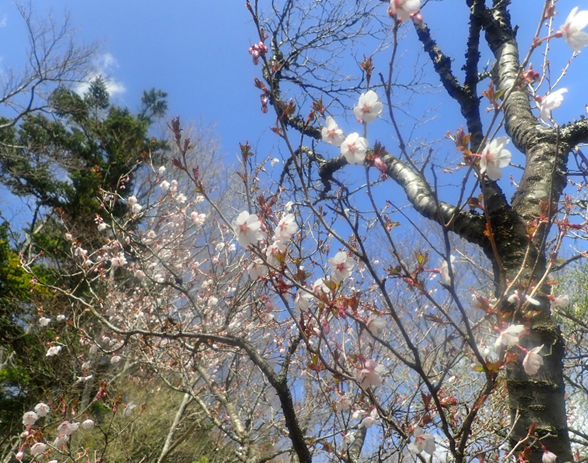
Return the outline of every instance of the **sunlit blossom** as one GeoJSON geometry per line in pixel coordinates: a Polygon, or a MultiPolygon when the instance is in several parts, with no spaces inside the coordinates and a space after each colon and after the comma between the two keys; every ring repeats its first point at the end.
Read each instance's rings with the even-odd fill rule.
{"type": "Polygon", "coordinates": [[[286,251],[286,246],[281,240],[276,240],[267,248],[266,252],[266,256],[268,264],[275,267],[279,267],[284,260],[284,258],[286,251]]]}
{"type": "Polygon", "coordinates": [[[378,364],[374,361],[370,359],[367,359],[364,364],[363,368],[357,371],[355,378],[358,384],[364,389],[372,386],[374,387],[382,385],[382,381],[381,376],[385,370],[384,366],[378,364]]]}
{"type": "Polygon", "coordinates": [[[31,426],[35,424],[39,417],[37,413],[33,411],[29,411],[25,413],[24,413],[22,421],[23,421],[23,425],[27,426],[31,426]]]}
{"type": "Polygon", "coordinates": [[[292,213],[288,213],[283,216],[278,223],[274,232],[274,238],[278,240],[286,242],[289,241],[298,230],[298,226],[295,221],[295,217],[292,213]]]}
{"type": "Polygon", "coordinates": [[[542,463],[556,463],[559,461],[557,455],[547,450],[544,450],[544,452],[542,456],[542,463]]]}
{"type": "Polygon", "coordinates": [[[60,434],[66,435],[70,435],[78,429],[80,424],[76,422],[73,423],[68,421],[64,421],[58,426],[57,431],[60,434]]]}
{"type": "Polygon", "coordinates": [[[331,269],[331,278],[336,284],[349,278],[352,270],[354,266],[354,262],[352,258],[348,256],[346,252],[340,251],[333,257],[327,260],[331,269]]]}
{"type": "Polygon", "coordinates": [[[511,325],[501,332],[498,337],[494,345],[496,351],[499,352],[504,348],[505,349],[512,347],[518,343],[520,334],[524,331],[524,325],[511,325]]]}
{"type": "Polygon", "coordinates": [[[53,442],[53,446],[57,448],[59,448],[65,445],[69,440],[69,435],[65,434],[58,434],[58,435],[53,442]]]}
{"type": "MultiPolygon", "coordinates": [[[[439,272],[442,283],[446,286],[450,286],[451,284],[451,280],[449,274],[449,266],[447,261],[445,260],[444,259],[439,268],[439,272]]],[[[454,271],[454,269],[453,264],[455,260],[455,256],[451,256],[450,261],[452,265],[452,271],[454,271]]]]}
{"type": "Polygon", "coordinates": [[[58,345],[50,347],[47,351],[46,356],[49,357],[59,354],[62,348],[62,346],[58,345]]]}
{"type": "Polygon", "coordinates": [[[322,140],[326,142],[335,146],[341,146],[341,145],[345,139],[343,132],[339,127],[335,121],[333,117],[329,116],[326,119],[326,125],[321,129],[322,140]]]}
{"type": "Polygon", "coordinates": [[[551,119],[551,111],[554,109],[559,107],[562,103],[564,98],[563,95],[569,91],[565,88],[561,88],[549,94],[541,99],[540,107],[541,119],[544,123],[548,124],[551,119]]]}
{"type": "Polygon", "coordinates": [[[575,52],[579,51],[587,45],[588,45],[588,34],[582,30],[588,25],[588,10],[583,10],[578,12],[579,7],[574,7],[569,14],[564,24],[559,28],[562,34],[564,39],[572,49],[575,52]]]}
{"type": "Polygon", "coordinates": [[[369,90],[368,92],[361,94],[358,104],[352,111],[357,119],[367,123],[372,123],[383,110],[383,103],[378,100],[378,96],[373,90],[369,90]]]}
{"type": "Polygon", "coordinates": [[[261,230],[261,223],[256,214],[251,214],[247,211],[242,211],[233,223],[233,229],[238,241],[241,246],[246,247],[256,243],[264,237],[261,230]]]}
{"type": "Polygon", "coordinates": [[[423,430],[419,427],[416,427],[413,432],[414,440],[410,443],[408,447],[411,452],[417,455],[421,454],[423,451],[430,455],[433,455],[435,448],[435,442],[434,437],[429,434],[425,434],[423,430]]]}
{"type": "Polygon", "coordinates": [[[480,158],[480,167],[481,173],[486,174],[489,179],[494,181],[499,180],[502,176],[502,171],[501,169],[509,165],[512,157],[511,152],[503,148],[510,142],[507,137],[502,136],[495,139],[484,148],[480,158]]]}
{"type": "Polygon", "coordinates": [[[161,182],[160,185],[159,185],[162,192],[163,193],[165,194],[170,188],[170,182],[169,182],[165,180],[161,182]]]}
{"type": "Polygon", "coordinates": [[[124,417],[128,417],[132,415],[133,412],[136,407],[136,404],[132,402],[131,402],[127,404],[126,404],[124,409],[123,414],[124,417]]]}
{"type": "Polygon", "coordinates": [[[421,5],[420,0],[391,0],[390,3],[389,12],[393,15],[397,17],[397,19],[403,22],[406,22],[410,20],[411,16],[419,12],[421,5]]]}
{"type": "Polygon", "coordinates": [[[268,274],[268,268],[261,259],[257,258],[248,266],[248,273],[251,279],[255,280],[259,278],[268,274]]]}
{"type": "Polygon", "coordinates": [[[44,453],[47,449],[47,445],[41,442],[37,442],[31,446],[30,451],[32,455],[36,455],[44,453]]]}
{"type": "Polygon", "coordinates": [[[158,172],[159,176],[165,175],[163,174],[166,172],[166,168],[165,166],[161,166],[158,168],[158,172]]]}
{"type": "Polygon", "coordinates": [[[94,425],[94,421],[90,419],[86,419],[86,420],[82,422],[81,427],[82,425],[82,428],[87,430],[92,428],[94,425]]]}
{"type": "Polygon", "coordinates": [[[50,407],[46,404],[41,402],[42,403],[38,403],[35,407],[35,411],[39,417],[43,417],[47,416],[50,412],[51,411],[50,407]]]}
{"type": "Polygon", "coordinates": [[[372,313],[368,318],[366,325],[367,329],[362,332],[363,338],[371,338],[371,335],[378,336],[381,332],[386,326],[386,320],[378,315],[372,313]]]}
{"type": "Polygon", "coordinates": [[[346,137],[346,138],[341,145],[341,153],[346,159],[349,163],[354,164],[361,164],[365,161],[366,154],[368,147],[368,142],[364,137],[360,137],[358,133],[353,133],[346,137]]]}
{"type": "Polygon", "coordinates": [[[542,345],[532,349],[527,352],[522,364],[526,374],[531,376],[537,374],[537,373],[544,362],[543,357],[539,353],[544,346],[542,345]]]}
{"type": "Polygon", "coordinates": [[[378,412],[376,408],[374,408],[369,415],[364,418],[360,424],[360,427],[370,428],[373,424],[375,424],[379,417],[379,416],[378,412]]]}

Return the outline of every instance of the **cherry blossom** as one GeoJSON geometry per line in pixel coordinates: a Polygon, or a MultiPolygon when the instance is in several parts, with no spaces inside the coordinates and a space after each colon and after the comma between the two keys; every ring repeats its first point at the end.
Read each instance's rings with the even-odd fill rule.
{"type": "Polygon", "coordinates": [[[348,446],[352,445],[356,438],[355,434],[354,432],[350,432],[348,433],[343,435],[343,443],[342,450],[345,451],[348,447],[348,446]]]}
{"type": "Polygon", "coordinates": [[[375,424],[379,417],[379,416],[378,412],[376,408],[374,408],[369,415],[364,418],[360,424],[360,427],[370,428],[373,424],[375,424]]]}
{"type": "Polygon", "coordinates": [[[365,340],[369,340],[371,337],[371,335],[378,336],[382,330],[386,327],[386,320],[378,315],[371,313],[366,323],[367,330],[363,330],[362,336],[365,340]]]}
{"type": "Polygon", "coordinates": [[[41,317],[38,322],[39,324],[39,326],[44,327],[48,326],[51,320],[50,318],[45,317],[41,317]]]}
{"type": "Polygon", "coordinates": [[[399,21],[406,22],[410,20],[411,16],[419,12],[421,5],[420,0],[390,0],[390,6],[389,11],[392,15],[396,16],[399,21]]]}
{"type": "Polygon", "coordinates": [[[382,385],[381,375],[385,369],[383,366],[378,364],[374,361],[370,359],[367,359],[364,364],[364,367],[357,372],[355,378],[358,384],[364,389],[372,386],[376,387],[382,385]]]}
{"type": "Polygon", "coordinates": [[[43,417],[47,416],[50,412],[50,408],[47,404],[40,402],[42,403],[38,403],[35,407],[35,411],[39,417],[43,417]]]}
{"type": "Polygon", "coordinates": [[[69,440],[69,435],[65,434],[58,434],[58,436],[54,439],[53,444],[54,447],[58,448],[64,446],[69,440]]]}
{"type": "Polygon", "coordinates": [[[507,137],[503,136],[495,139],[483,149],[480,159],[480,165],[481,173],[485,173],[489,179],[494,181],[499,180],[502,176],[501,168],[508,166],[512,158],[511,152],[503,148],[510,142],[507,137]]]}
{"type": "Polygon", "coordinates": [[[304,311],[309,309],[310,305],[310,301],[314,297],[309,293],[305,291],[298,291],[295,298],[294,304],[295,308],[299,310],[300,311],[304,311]]]}
{"type": "Polygon", "coordinates": [[[33,411],[29,411],[23,414],[23,425],[27,426],[31,426],[35,424],[35,423],[39,418],[38,414],[33,411]]]}
{"type": "Polygon", "coordinates": [[[282,241],[278,240],[272,243],[266,250],[266,255],[268,264],[275,267],[279,267],[284,260],[284,258],[286,251],[286,245],[282,241]]]}
{"type": "Polygon", "coordinates": [[[564,39],[572,49],[575,52],[579,51],[587,45],[588,45],[588,34],[582,30],[588,25],[588,10],[583,10],[578,12],[579,7],[575,7],[570,12],[564,24],[560,27],[560,31],[562,34],[564,39]]]}
{"type": "Polygon", "coordinates": [[[164,181],[161,182],[159,186],[160,186],[161,189],[163,194],[167,193],[170,187],[170,183],[169,182],[164,180],[164,181]]]}
{"type": "Polygon", "coordinates": [[[419,427],[418,427],[413,430],[414,441],[411,442],[408,447],[411,452],[417,455],[421,454],[423,451],[429,454],[429,455],[433,455],[435,448],[435,442],[434,437],[428,434],[425,434],[423,430],[419,427]]]}
{"type": "Polygon", "coordinates": [[[352,404],[352,399],[350,395],[351,394],[345,394],[335,401],[335,410],[338,412],[346,411],[350,409],[352,404]]]}
{"type": "Polygon", "coordinates": [[[381,114],[383,107],[383,103],[378,100],[377,94],[374,91],[370,90],[367,92],[362,94],[359,99],[358,106],[354,107],[353,111],[356,118],[366,123],[371,123],[381,114]]]}
{"type": "Polygon", "coordinates": [[[123,416],[126,417],[130,417],[136,407],[136,404],[132,402],[131,402],[126,405],[125,404],[125,408],[123,412],[123,416]]]}
{"type": "Polygon", "coordinates": [[[61,322],[65,320],[66,318],[66,316],[62,314],[58,314],[60,315],[57,315],[56,320],[59,322],[61,322]]]}
{"type": "Polygon", "coordinates": [[[158,172],[159,176],[163,176],[166,171],[166,167],[165,166],[161,166],[158,168],[158,172]]]}
{"type": "Polygon", "coordinates": [[[345,139],[343,132],[339,127],[335,121],[333,117],[329,116],[326,119],[326,126],[322,128],[321,133],[323,141],[327,143],[331,144],[335,146],[341,146],[341,145],[345,139]]]}
{"type": "Polygon", "coordinates": [[[255,280],[259,278],[268,274],[268,268],[261,259],[257,258],[248,266],[248,273],[251,279],[255,280]]]}
{"type": "MultiPolygon", "coordinates": [[[[448,264],[446,260],[445,261],[444,259],[439,268],[439,272],[442,283],[446,286],[450,286],[451,282],[449,274],[449,268],[448,264]]],[[[455,256],[451,256],[450,259],[452,266],[452,271],[453,269],[453,264],[455,260],[455,256]]]]}
{"type": "Polygon", "coordinates": [[[285,241],[283,242],[289,241],[292,237],[298,230],[298,226],[295,221],[295,217],[292,213],[288,213],[282,217],[278,223],[274,232],[274,237],[276,240],[285,241]]]}
{"type": "Polygon", "coordinates": [[[86,419],[86,420],[82,422],[81,427],[82,425],[82,428],[87,430],[92,428],[94,425],[94,421],[90,419],[86,419]]]}
{"type": "Polygon", "coordinates": [[[68,421],[65,421],[59,425],[56,431],[60,434],[69,436],[79,428],[79,423],[76,422],[72,423],[68,421]]]}
{"type": "Polygon", "coordinates": [[[19,461],[21,461],[24,457],[24,453],[21,449],[21,451],[17,452],[15,456],[15,458],[19,461]]]}
{"type": "Polygon", "coordinates": [[[537,374],[537,373],[544,362],[543,357],[539,353],[544,346],[542,345],[532,349],[528,351],[524,359],[522,364],[526,374],[531,376],[537,374]]]}
{"type": "Polygon", "coordinates": [[[333,258],[327,259],[332,272],[331,279],[336,283],[338,283],[347,279],[348,279],[354,266],[354,262],[352,258],[347,255],[347,253],[340,251],[333,258]]]}
{"type": "Polygon", "coordinates": [[[557,456],[553,453],[545,449],[543,454],[542,457],[542,463],[556,463],[559,461],[557,456]]]}
{"type": "Polygon", "coordinates": [[[556,297],[554,297],[551,301],[551,307],[552,309],[560,307],[564,307],[568,305],[569,305],[570,299],[568,295],[560,295],[556,297]]]}
{"type": "Polygon", "coordinates": [[[50,347],[47,351],[46,356],[49,357],[59,354],[62,348],[62,346],[58,345],[50,347]]]}
{"type": "Polygon", "coordinates": [[[47,449],[47,445],[41,442],[37,442],[31,446],[30,451],[32,455],[35,455],[44,453],[47,449]]]}
{"type": "Polygon", "coordinates": [[[346,138],[341,145],[341,153],[346,159],[349,163],[354,164],[362,164],[364,161],[366,156],[366,152],[368,148],[368,142],[364,137],[360,137],[358,133],[353,133],[346,137],[346,138]]]}
{"type": "Polygon", "coordinates": [[[256,214],[251,214],[247,211],[242,211],[233,223],[234,232],[240,245],[247,248],[248,246],[256,243],[263,238],[261,227],[261,223],[256,214]]]}
{"type": "Polygon", "coordinates": [[[562,88],[555,91],[542,98],[541,97],[540,107],[541,119],[545,124],[549,123],[551,116],[551,111],[561,105],[563,101],[563,94],[568,92],[567,88],[562,88]]]}
{"type": "Polygon", "coordinates": [[[494,346],[496,351],[499,352],[503,348],[507,349],[517,344],[519,340],[519,335],[524,329],[524,325],[510,325],[508,328],[502,331],[496,341],[494,346]]]}

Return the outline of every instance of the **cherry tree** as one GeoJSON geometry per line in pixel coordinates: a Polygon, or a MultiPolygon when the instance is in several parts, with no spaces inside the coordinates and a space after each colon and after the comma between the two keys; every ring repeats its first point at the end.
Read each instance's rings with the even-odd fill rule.
{"type": "MultiPolygon", "coordinates": [[[[118,191],[104,191],[101,200],[105,212],[126,206],[126,215],[95,223],[108,242],[98,249],[87,249],[83,236],[71,236],[71,257],[88,290],[74,293],[55,286],[50,289],[70,298],[89,349],[157,374],[169,388],[184,394],[158,458],[164,462],[187,434],[177,425],[195,409],[209,419],[223,443],[233,446],[235,460],[246,462],[277,461],[581,461],[586,457],[584,347],[575,347],[576,358],[565,359],[565,342],[584,342],[578,326],[557,321],[574,319],[555,277],[566,264],[582,259],[587,220],[583,203],[585,159],[580,146],[588,137],[586,119],[557,124],[560,109],[572,92],[562,87],[571,77],[587,40],[588,11],[564,12],[551,0],[530,7],[524,20],[536,15],[535,35],[519,38],[508,1],[467,0],[462,7],[465,58],[460,72],[433,33],[434,4],[410,0],[381,3],[328,1],[307,3],[289,1],[247,3],[256,35],[249,49],[262,116],[270,121],[272,141],[280,148],[282,159],[270,159],[244,140],[228,201],[207,174],[177,118],[170,123],[176,150],[171,166],[159,165],[148,157],[150,195],[129,197],[118,191]],[[447,98],[442,108],[430,108],[433,77],[447,98]],[[89,319],[100,321],[100,336],[83,330],[89,319]],[[553,75],[554,64],[564,53],[563,72],[553,75]],[[443,109],[448,115],[434,121],[432,111],[443,109]],[[563,245],[575,238],[579,244],[569,249],[563,245]]],[[[47,455],[52,451],[29,413],[22,422],[38,440],[26,439],[27,452],[47,455]]]]}

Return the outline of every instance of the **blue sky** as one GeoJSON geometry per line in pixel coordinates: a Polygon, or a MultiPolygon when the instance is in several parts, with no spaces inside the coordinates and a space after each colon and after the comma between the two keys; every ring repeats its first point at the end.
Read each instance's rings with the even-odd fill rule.
{"type": "MultiPolygon", "coordinates": [[[[90,1],[68,0],[34,0],[34,11],[41,16],[49,12],[60,21],[65,11],[69,11],[80,42],[98,44],[97,63],[116,84],[116,89],[125,91],[115,92],[114,101],[133,110],[138,110],[142,91],[154,87],[169,92],[169,117],[179,115],[185,122],[196,121],[205,125],[215,125],[225,151],[235,151],[239,141],[258,136],[267,123],[259,115],[259,97],[252,85],[255,70],[248,52],[254,30],[244,2],[181,1],[167,2],[156,0],[112,0],[90,1]]],[[[17,70],[23,59],[25,40],[23,23],[14,6],[6,2],[0,9],[0,20],[5,24],[0,30],[0,51],[2,67],[13,67],[17,70]],[[17,46],[7,47],[8,42],[17,46]]]]}

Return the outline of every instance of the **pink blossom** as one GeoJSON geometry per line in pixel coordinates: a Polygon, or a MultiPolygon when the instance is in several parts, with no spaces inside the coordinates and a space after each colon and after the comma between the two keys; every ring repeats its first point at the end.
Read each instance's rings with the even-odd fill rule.
{"type": "Polygon", "coordinates": [[[64,446],[69,440],[69,435],[65,434],[58,434],[58,435],[53,442],[53,446],[57,448],[64,446]]]}
{"type": "Polygon", "coordinates": [[[502,348],[506,349],[511,347],[517,344],[519,340],[519,335],[524,329],[524,325],[510,325],[508,328],[502,331],[496,341],[494,346],[496,351],[499,352],[502,348]]]}
{"type": "Polygon", "coordinates": [[[551,118],[551,111],[561,105],[563,101],[563,94],[568,92],[567,88],[562,88],[555,91],[542,98],[540,105],[541,119],[544,123],[548,124],[551,118]]]}
{"type": "Polygon", "coordinates": [[[575,7],[569,14],[564,24],[559,28],[562,34],[564,39],[572,49],[575,52],[579,51],[587,45],[588,45],[588,34],[582,30],[588,25],[588,10],[583,10],[578,12],[579,7],[575,7]]]}
{"type": "Polygon", "coordinates": [[[333,258],[327,259],[332,272],[331,277],[332,281],[338,283],[345,280],[349,278],[352,270],[354,266],[354,262],[352,258],[347,255],[347,253],[340,251],[333,258]]]}
{"type": "Polygon", "coordinates": [[[366,156],[366,152],[368,148],[368,142],[364,137],[360,137],[358,133],[353,133],[346,137],[346,138],[341,145],[341,153],[346,159],[349,163],[354,164],[362,164],[364,161],[366,156]]]}
{"type": "Polygon", "coordinates": [[[15,457],[18,461],[22,461],[22,460],[24,457],[24,453],[22,450],[17,453],[16,453],[15,457]]]}
{"type": "Polygon", "coordinates": [[[390,6],[389,11],[392,15],[396,16],[399,21],[406,22],[410,20],[411,16],[419,12],[421,5],[420,0],[390,0],[390,6]]]}
{"type": "Polygon", "coordinates": [[[382,385],[381,375],[385,369],[382,365],[377,364],[374,360],[369,359],[364,362],[364,367],[357,372],[355,378],[360,387],[365,388],[372,386],[376,387],[382,385]]]}
{"type": "Polygon", "coordinates": [[[251,214],[247,211],[242,211],[233,223],[234,232],[240,245],[247,248],[250,245],[255,244],[262,239],[261,224],[256,214],[251,214]]]}
{"type": "Polygon", "coordinates": [[[358,106],[354,107],[353,111],[356,118],[366,123],[370,123],[374,121],[377,116],[381,114],[383,107],[383,103],[378,100],[377,94],[374,91],[370,90],[367,92],[362,94],[359,99],[358,106]]]}
{"type": "Polygon", "coordinates": [[[424,451],[430,455],[433,455],[435,448],[435,442],[434,437],[428,434],[425,434],[421,428],[418,427],[413,430],[414,441],[410,443],[408,447],[411,452],[417,455],[421,454],[424,451]]]}
{"type": "Polygon", "coordinates": [[[330,144],[337,146],[341,146],[341,145],[345,139],[343,132],[339,127],[335,121],[333,117],[329,116],[326,119],[326,126],[322,128],[321,133],[323,141],[330,144]]]}
{"type": "Polygon", "coordinates": [[[511,152],[503,148],[511,141],[504,136],[495,139],[483,149],[480,159],[480,167],[481,173],[486,174],[489,179],[494,181],[499,180],[502,176],[501,168],[508,166],[512,158],[511,152]]]}
{"type": "Polygon", "coordinates": [[[532,349],[528,351],[523,361],[523,367],[526,374],[531,376],[537,374],[537,373],[544,362],[543,357],[539,353],[542,349],[544,345],[541,345],[532,349]]]}

